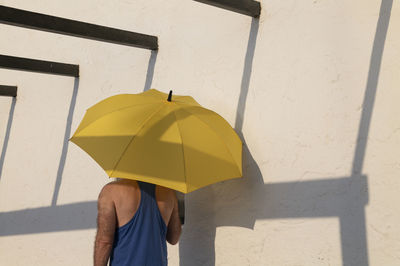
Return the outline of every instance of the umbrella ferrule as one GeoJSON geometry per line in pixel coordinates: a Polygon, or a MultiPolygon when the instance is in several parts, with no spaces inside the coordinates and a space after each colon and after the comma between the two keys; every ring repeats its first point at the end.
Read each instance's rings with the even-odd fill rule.
{"type": "Polygon", "coordinates": [[[172,94],[172,90],[170,90],[168,97],[167,101],[168,100],[170,102],[171,102],[172,94]]]}

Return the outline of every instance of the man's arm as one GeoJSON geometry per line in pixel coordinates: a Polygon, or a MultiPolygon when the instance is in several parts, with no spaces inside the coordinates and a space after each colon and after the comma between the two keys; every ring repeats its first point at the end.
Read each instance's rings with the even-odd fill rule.
{"type": "Polygon", "coordinates": [[[179,217],[178,204],[177,199],[175,193],[174,194],[174,207],[168,224],[168,228],[166,238],[169,243],[173,245],[177,244],[178,243],[181,232],[181,222],[179,217]]]}
{"type": "Polygon", "coordinates": [[[116,215],[115,206],[111,196],[110,186],[106,185],[100,193],[98,200],[97,232],[95,241],[94,256],[94,266],[106,266],[108,262],[113,243],[116,226],[116,215]]]}

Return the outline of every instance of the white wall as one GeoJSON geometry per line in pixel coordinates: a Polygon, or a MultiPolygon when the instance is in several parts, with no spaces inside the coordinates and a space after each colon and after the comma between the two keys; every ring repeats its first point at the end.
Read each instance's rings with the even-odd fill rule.
{"type": "Polygon", "coordinates": [[[139,93],[150,86],[166,92],[173,88],[175,94],[192,95],[199,103],[223,115],[239,133],[246,145],[244,151],[244,178],[211,186],[186,195],[186,223],[180,246],[169,246],[169,265],[400,265],[399,197],[400,173],[400,90],[400,2],[391,0],[373,1],[316,0],[296,1],[263,0],[260,20],[189,0],[92,1],[16,1],[0,0],[2,5],[158,36],[160,49],[153,55],[147,50],[59,35],[0,24],[0,50],[2,54],[76,64],[80,66],[80,80],[68,77],[0,69],[0,85],[18,85],[18,100],[0,96],[0,265],[91,265],[95,229],[96,201],[99,190],[109,179],[99,166],[75,145],[66,141],[77,127],[87,108],[102,99],[120,93],[139,93]]]}

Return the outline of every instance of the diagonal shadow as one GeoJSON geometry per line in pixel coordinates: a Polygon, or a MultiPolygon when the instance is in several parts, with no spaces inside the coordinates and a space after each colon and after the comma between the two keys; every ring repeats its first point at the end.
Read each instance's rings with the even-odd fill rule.
{"type": "Polygon", "coordinates": [[[2,173],[5,157],[9,140],[12,123],[13,119],[16,101],[16,97],[12,97],[12,100],[9,115],[6,130],[6,132],[3,143],[2,150],[0,157],[0,181],[1,179],[2,173]]]}
{"type": "Polygon", "coordinates": [[[144,89],[143,91],[146,91],[150,89],[151,87],[152,82],[153,78],[155,65],[158,52],[158,50],[152,50],[151,53],[151,55],[149,59],[147,72],[146,77],[146,79],[144,89]]]}
{"type": "MultiPolygon", "coordinates": [[[[381,7],[371,57],[363,107],[353,162],[352,174],[348,177],[337,177],[311,181],[304,181],[270,184],[264,184],[261,171],[255,161],[246,145],[244,145],[243,156],[244,165],[243,172],[245,178],[233,180],[210,186],[188,194],[186,203],[188,207],[186,214],[186,222],[179,249],[181,265],[215,265],[215,234],[217,226],[239,226],[252,229],[257,219],[303,218],[322,217],[338,217],[340,221],[341,244],[343,265],[368,265],[368,254],[366,238],[365,211],[365,206],[368,202],[368,187],[367,176],[361,175],[367,143],[367,139],[378,82],[380,68],[393,0],[382,0],[381,7]]],[[[10,235],[95,228],[96,206],[95,201],[0,213],[0,235],[10,235]]],[[[245,144],[245,140],[241,131],[243,123],[245,100],[247,96],[251,71],[251,63],[253,59],[255,44],[256,28],[253,20],[248,47],[254,50],[246,53],[245,66],[238,106],[238,116],[235,127],[245,144]]]]}
{"type": "Polygon", "coordinates": [[[55,186],[52,199],[52,205],[54,206],[56,205],[59,192],[61,184],[66,158],[68,150],[69,141],[69,137],[71,133],[71,127],[76,101],[78,91],[79,83],[79,78],[75,78],[74,81],[74,87],[69,109],[64,136],[63,149],[62,147],[61,157],[59,163],[55,185],[55,186]]]}
{"type": "Polygon", "coordinates": [[[358,132],[357,142],[352,169],[352,174],[359,174],[362,170],[364,161],[368,135],[371,121],[373,107],[375,100],[376,93],[381,65],[385,41],[389,24],[393,0],[382,0],[380,10],[379,16],[370,59],[368,76],[363,103],[363,107],[358,132]]]}

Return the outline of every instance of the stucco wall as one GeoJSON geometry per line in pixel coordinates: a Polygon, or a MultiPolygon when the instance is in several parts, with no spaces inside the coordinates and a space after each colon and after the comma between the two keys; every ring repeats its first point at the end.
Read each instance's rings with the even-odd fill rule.
{"type": "Polygon", "coordinates": [[[391,0],[373,1],[316,0],[296,1],[263,1],[260,20],[189,0],[83,1],[14,1],[0,0],[0,4],[47,14],[158,36],[160,48],[157,52],[31,30],[0,24],[0,54],[76,64],[80,66],[80,79],[52,75],[0,69],[0,85],[18,85],[18,99],[0,97],[0,265],[91,265],[95,231],[96,201],[99,190],[109,179],[100,167],[80,149],[67,141],[78,125],[88,107],[106,97],[120,93],[138,93],[151,87],[167,92],[172,89],[175,94],[190,95],[205,107],[215,110],[229,121],[244,141],[244,179],[223,182],[186,195],[186,222],[180,244],[169,248],[169,265],[400,265],[399,195],[400,153],[400,2],[391,0]]]}

